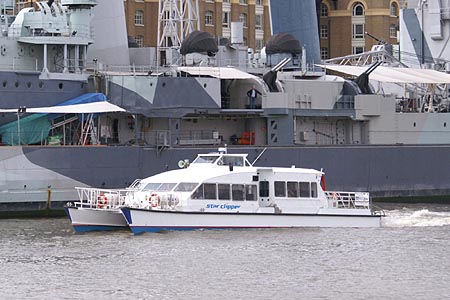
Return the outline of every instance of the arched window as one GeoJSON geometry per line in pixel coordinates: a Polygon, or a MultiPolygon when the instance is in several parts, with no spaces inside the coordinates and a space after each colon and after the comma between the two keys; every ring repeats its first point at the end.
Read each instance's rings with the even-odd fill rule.
{"type": "Polygon", "coordinates": [[[363,16],[364,14],[364,6],[360,3],[358,2],[354,4],[353,9],[353,16],[363,16]]]}
{"type": "Polygon", "coordinates": [[[396,3],[391,3],[390,10],[390,15],[393,16],[398,16],[398,8],[396,3]]]}
{"type": "Polygon", "coordinates": [[[322,2],[321,4],[320,11],[320,16],[323,17],[327,17],[328,15],[328,6],[322,2]]]}
{"type": "Polygon", "coordinates": [[[143,21],[144,12],[141,10],[136,10],[135,15],[135,25],[144,25],[144,19],[143,21]]]}

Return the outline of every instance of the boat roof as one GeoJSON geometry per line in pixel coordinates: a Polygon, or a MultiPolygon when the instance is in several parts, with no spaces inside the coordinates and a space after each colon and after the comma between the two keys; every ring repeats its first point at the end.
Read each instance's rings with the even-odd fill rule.
{"type": "MultiPolygon", "coordinates": [[[[403,68],[397,67],[392,67],[380,66],[370,73],[370,79],[375,81],[397,83],[418,83],[431,84],[450,83],[450,74],[445,73],[429,69],[403,68]]],[[[341,65],[319,65],[323,68],[355,76],[359,76],[368,69],[368,67],[341,65]]]]}
{"type": "Polygon", "coordinates": [[[168,171],[146,178],[141,181],[143,183],[167,183],[190,182],[195,182],[199,183],[211,178],[219,177],[224,175],[249,173],[254,174],[263,172],[286,173],[299,172],[297,173],[312,175],[322,175],[323,172],[314,169],[296,168],[274,167],[234,167],[232,172],[228,166],[220,166],[222,167],[200,168],[193,168],[189,167],[184,169],[180,169],[168,171]]]}

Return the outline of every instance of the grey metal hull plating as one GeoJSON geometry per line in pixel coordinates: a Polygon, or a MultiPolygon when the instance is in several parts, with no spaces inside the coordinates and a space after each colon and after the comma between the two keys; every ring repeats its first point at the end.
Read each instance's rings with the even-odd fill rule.
{"type": "MultiPolygon", "coordinates": [[[[78,200],[74,186],[87,186],[109,188],[121,188],[129,185],[135,178],[144,178],[169,169],[175,169],[179,160],[195,158],[198,153],[209,153],[217,148],[170,148],[159,152],[152,148],[132,146],[102,147],[0,147],[0,211],[42,209],[47,208],[61,208],[66,202],[78,200]]],[[[298,166],[319,169],[324,168],[327,189],[336,190],[369,191],[372,197],[421,196],[435,196],[450,195],[450,183],[448,169],[450,162],[450,145],[422,146],[368,146],[308,147],[269,147],[255,164],[261,166],[298,166]]],[[[254,160],[264,148],[257,147],[229,147],[229,152],[244,152],[249,154],[249,161],[254,160]]]]}

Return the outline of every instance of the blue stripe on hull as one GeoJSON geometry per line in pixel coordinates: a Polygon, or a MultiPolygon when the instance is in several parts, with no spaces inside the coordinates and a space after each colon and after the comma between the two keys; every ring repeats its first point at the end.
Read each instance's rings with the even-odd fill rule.
{"type": "Polygon", "coordinates": [[[143,227],[135,226],[130,226],[130,228],[133,234],[140,234],[146,232],[153,232],[151,233],[166,231],[189,231],[205,229],[206,230],[228,230],[232,229],[236,230],[249,229],[260,229],[281,228],[291,228],[289,227],[269,227],[271,226],[263,227],[209,227],[203,227],[205,226],[197,227],[147,227],[141,226],[143,227]]]}
{"type": "Polygon", "coordinates": [[[75,232],[82,232],[99,231],[103,231],[122,230],[126,230],[130,228],[126,226],[115,226],[95,225],[73,225],[75,232]]]}

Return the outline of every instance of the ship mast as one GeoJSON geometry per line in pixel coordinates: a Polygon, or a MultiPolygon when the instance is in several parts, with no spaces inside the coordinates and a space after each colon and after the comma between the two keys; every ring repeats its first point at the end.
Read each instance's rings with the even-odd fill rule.
{"type": "Polygon", "coordinates": [[[186,36],[193,31],[199,30],[200,26],[198,0],[159,0],[158,25],[157,58],[157,65],[163,65],[175,63],[177,58],[181,44],[186,36]]]}

